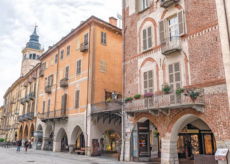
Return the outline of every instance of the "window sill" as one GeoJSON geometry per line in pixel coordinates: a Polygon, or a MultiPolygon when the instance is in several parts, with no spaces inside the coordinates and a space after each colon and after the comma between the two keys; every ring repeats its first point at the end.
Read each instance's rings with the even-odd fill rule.
{"type": "Polygon", "coordinates": [[[145,53],[152,50],[153,48],[152,46],[151,48],[144,50],[142,50],[142,53],[145,53]]]}
{"type": "Polygon", "coordinates": [[[100,43],[103,44],[101,45],[107,46],[107,44],[100,43]]]}
{"type": "Polygon", "coordinates": [[[100,70],[100,72],[105,73],[107,72],[100,70]]]}

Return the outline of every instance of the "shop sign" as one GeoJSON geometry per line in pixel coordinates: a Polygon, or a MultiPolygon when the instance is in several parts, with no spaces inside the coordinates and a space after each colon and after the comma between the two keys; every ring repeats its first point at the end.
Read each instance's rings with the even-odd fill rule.
{"type": "Polygon", "coordinates": [[[228,151],[230,150],[226,149],[217,149],[216,153],[215,154],[215,160],[227,161],[228,151]]]}

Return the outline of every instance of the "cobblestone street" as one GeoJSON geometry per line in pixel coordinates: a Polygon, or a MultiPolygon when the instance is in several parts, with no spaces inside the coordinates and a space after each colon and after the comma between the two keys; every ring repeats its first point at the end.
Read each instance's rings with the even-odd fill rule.
{"type": "MultiPolygon", "coordinates": [[[[66,153],[57,153],[52,152],[44,151],[33,150],[29,149],[27,154],[25,154],[24,149],[25,148],[22,148],[20,153],[16,153],[16,148],[0,148],[0,163],[3,164],[26,164],[30,163],[37,164],[84,164],[119,164],[123,163],[124,164],[132,164],[135,162],[118,162],[113,156],[112,158],[108,156],[104,157],[88,157],[83,155],[79,155],[66,153]]],[[[159,164],[156,162],[151,162],[151,164],[159,164]]],[[[140,164],[145,164],[143,163],[137,163],[140,164]]]]}

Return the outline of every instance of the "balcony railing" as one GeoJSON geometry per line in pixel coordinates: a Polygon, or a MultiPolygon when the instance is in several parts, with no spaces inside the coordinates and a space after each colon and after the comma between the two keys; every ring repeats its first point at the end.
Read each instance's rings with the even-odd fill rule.
{"type": "Polygon", "coordinates": [[[52,91],[52,87],[50,86],[46,86],[45,89],[45,93],[50,94],[52,91]]]}
{"type": "Polygon", "coordinates": [[[6,125],[4,128],[5,131],[9,131],[11,128],[11,126],[10,125],[6,125]]]}
{"type": "Polygon", "coordinates": [[[127,112],[137,112],[153,110],[158,111],[164,109],[169,109],[180,108],[178,109],[185,108],[193,108],[199,111],[203,112],[205,104],[204,90],[202,89],[198,89],[200,93],[200,96],[193,102],[191,98],[189,96],[185,96],[183,93],[178,96],[175,94],[168,94],[157,96],[150,98],[141,99],[133,100],[130,102],[125,103],[124,110],[127,112]]]}
{"type": "Polygon", "coordinates": [[[161,0],[161,5],[160,3],[161,7],[167,8],[172,5],[177,3],[181,0],[161,0]]]}
{"type": "Polygon", "coordinates": [[[117,99],[119,100],[113,100],[109,102],[103,102],[97,103],[92,105],[91,112],[92,113],[96,113],[110,111],[121,110],[122,108],[122,99],[117,99]]]}
{"type": "Polygon", "coordinates": [[[18,129],[19,125],[20,124],[16,123],[12,125],[13,130],[14,129],[18,129]]]}
{"type": "Polygon", "coordinates": [[[28,83],[31,83],[32,81],[32,77],[29,77],[28,79],[28,83]]]}
{"type": "Polygon", "coordinates": [[[88,42],[83,42],[85,43],[81,43],[80,48],[80,52],[83,52],[88,50],[88,42]]]}
{"type": "Polygon", "coordinates": [[[28,81],[24,82],[23,86],[26,87],[28,86],[28,82],[26,82],[28,81]]]}
{"type": "Polygon", "coordinates": [[[26,99],[25,98],[21,98],[21,103],[23,106],[26,102],[26,99]]]}
{"type": "Polygon", "coordinates": [[[36,73],[33,73],[32,78],[34,81],[36,78],[36,73]]]}
{"type": "Polygon", "coordinates": [[[30,101],[29,96],[30,95],[26,95],[25,97],[25,101],[28,102],[30,101]]]}
{"type": "Polygon", "coordinates": [[[16,99],[14,98],[12,98],[10,102],[11,106],[12,105],[16,103],[16,99]]]}
{"type": "Polygon", "coordinates": [[[44,70],[40,70],[39,75],[39,77],[43,77],[44,75],[44,70]]]}
{"type": "Polygon", "coordinates": [[[66,110],[59,110],[55,111],[52,111],[40,114],[39,113],[39,118],[43,121],[57,119],[67,118],[67,115],[66,110]]]}
{"type": "Polygon", "coordinates": [[[178,36],[173,36],[175,37],[171,37],[163,40],[161,44],[162,54],[167,55],[168,55],[175,52],[180,51],[181,51],[181,38],[178,36]]]}
{"type": "Polygon", "coordinates": [[[33,120],[34,118],[34,112],[29,112],[31,113],[27,113],[25,116],[27,120],[33,120]]]}
{"type": "Polygon", "coordinates": [[[34,100],[35,98],[35,92],[30,92],[29,94],[29,98],[30,100],[34,100]]]}
{"type": "Polygon", "coordinates": [[[22,121],[26,120],[26,115],[24,114],[19,116],[18,117],[18,121],[20,122],[24,122],[22,121]]]}
{"type": "Polygon", "coordinates": [[[67,87],[68,85],[68,80],[69,79],[65,78],[61,80],[60,83],[60,87],[67,87]]]}

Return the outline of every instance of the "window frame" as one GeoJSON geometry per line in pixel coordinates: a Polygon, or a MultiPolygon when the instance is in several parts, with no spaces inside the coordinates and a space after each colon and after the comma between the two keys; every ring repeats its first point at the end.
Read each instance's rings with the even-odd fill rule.
{"type": "Polygon", "coordinates": [[[100,72],[106,73],[106,60],[104,60],[100,59],[100,72]],[[103,71],[103,66],[105,69],[103,71]],[[105,64],[102,63],[103,61],[104,63],[105,64]]]}
{"type": "Polygon", "coordinates": [[[82,59],[80,59],[76,61],[76,76],[80,75],[81,74],[82,64],[82,59]],[[80,67],[79,67],[78,67],[78,63],[80,62],[80,67]],[[78,68],[81,70],[78,72],[78,68]]]}
{"type": "Polygon", "coordinates": [[[57,64],[58,60],[58,52],[55,56],[55,64],[57,64]]]}
{"type": "Polygon", "coordinates": [[[102,31],[101,32],[101,44],[106,46],[107,44],[107,33],[106,33],[102,31]]]}
{"type": "Polygon", "coordinates": [[[151,23],[151,25],[149,25],[145,27],[141,30],[141,52],[145,52],[151,50],[154,46],[154,39],[153,41],[154,35],[154,27],[151,23]],[[145,50],[144,47],[144,30],[146,30],[146,39],[145,37],[146,41],[146,45],[147,47],[145,50]],[[151,37],[149,37],[149,33],[148,29],[151,28],[151,37]],[[149,46],[149,38],[151,38],[151,43],[152,43],[150,47],[149,46]]]}
{"type": "Polygon", "coordinates": [[[63,60],[64,58],[64,49],[61,50],[60,60],[63,60]]]}
{"type": "Polygon", "coordinates": [[[80,38],[77,38],[76,41],[76,51],[80,50],[81,41],[80,38]],[[79,48],[78,45],[78,41],[79,43],[79,48]]]}
{"type": "Polygon", "coordinates": [[[66,55],[67,57],[70,56],[70,50],[71,46],[69,44],[66,48],[66,55]]]}

